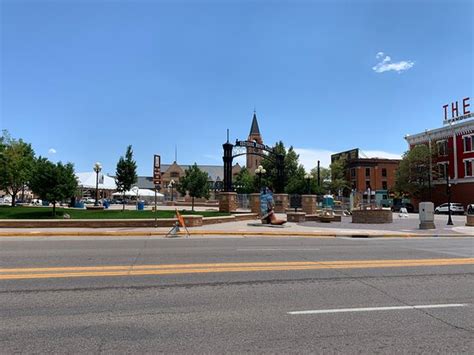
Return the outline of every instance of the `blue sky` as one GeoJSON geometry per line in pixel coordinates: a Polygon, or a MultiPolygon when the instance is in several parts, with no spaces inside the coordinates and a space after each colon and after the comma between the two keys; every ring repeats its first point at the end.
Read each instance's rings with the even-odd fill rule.
{"type": "Polygon", "coordinates": [[[247,138],[255,106],[264,142],[271,145],[279,140],[296,148],[306,168],[314,167],[318,158],[326,166],[331,153],[358,147],[369,155],[399,155],[407,149],[404,135],[442,126],[444,104],[473,95],[473,2],[468,0],[423,1],[257,1],[81,1],[1,0],[1,95],[0,128],[8,130],[12,136],[31,142],[37,154],[74,163],[77,171],[90,171],[95,161],[101,161],[106,173],[114,174],[116,164],[128,144],[132,144],[141,175],[152,175],[153,154],[161,154],[163,163],[173,162],[176,145],[179,163],[222,164],[222,147],[229,127],[231,140],[247,138]]]}

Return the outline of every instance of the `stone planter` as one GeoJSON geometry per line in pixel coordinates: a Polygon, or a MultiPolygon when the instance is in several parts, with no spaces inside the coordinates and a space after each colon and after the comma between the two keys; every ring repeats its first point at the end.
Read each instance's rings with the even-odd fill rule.
{"type": "Polygon", "coordinates": [[[289,222],[293,222],[298,223],[305,222],[305,219],[306,213],[302,212],[288,212],[287,215],[287,221],[289,222]]]}
{"type": "Polygon", "coordinates": [[[316,201],[316,195],[302,195],[302,210],[307,214],[316,214],[317,210],[316,201]]]}
{"type": "Polygon", "coordinates": [[[376,209],[371,210],[367,209],[368,210],[352,210],[352,223],[369,224],[384,224],[393,222],[392,210],[376,209]]]}
{"type": "Polygon", "coordinates": [[[257,213],[259,216],[260,214],[260,194],[258,193],[251,193],[249,197],[249,201],[251,212],[252,213],[257,213]]]}
{"type": "Polygon", "coordinates": [[[470,226],[474,227],[474,215],[467,215],[466,218],[466,226],[470,226]]]}
{"type": "Polygon", "coordinates": [[[289,198],[288,194],[275,194],[273,195],[274,205],[274,212],[279,213],[285,213],[287,208],[289,207],[289,198]]]}
{"type": "Polygon", "coordinates": [[[221,192],[219,195],[219,211],[222,212],[234,212],[236,211],[238,206],[237,199],[237,193],[233,192],[221,192]]]}

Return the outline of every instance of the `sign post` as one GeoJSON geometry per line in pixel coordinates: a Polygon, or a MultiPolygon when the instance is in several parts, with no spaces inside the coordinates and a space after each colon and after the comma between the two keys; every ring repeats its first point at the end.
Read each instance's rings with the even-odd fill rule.
{"type": "Polygon", "coordinates": [[[155,207],[154,205],[155,211],[155,229],[157,226],[157,193],[160,189],[161,181],[161,159],[160,155],[154,155],[153,174],[153,182],[155,186],[155,207]]]}

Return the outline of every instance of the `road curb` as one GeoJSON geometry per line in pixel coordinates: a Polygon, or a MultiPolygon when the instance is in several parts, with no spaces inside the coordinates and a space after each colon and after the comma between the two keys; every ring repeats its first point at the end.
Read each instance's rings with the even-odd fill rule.
{"type": "MultiPolygon", "coordinates": [[[[262,236],[275,237],[308,237],[331,238],[341,237],[360,238],[406,238],[429,237],[451,237],[455,238],[466,237],[473,237],[469,235],[459,234],[438,234],[434,235],[411,233],[356,233],[352,231],[343,232],[339,231],[335,232],[324,231],[304,232],[293,231],[293,232],[280,231],[276,232],[268,231],[235,231],[213,230],[190,230],[189,233],[192,236],[241,236],[258,237],[262,236]]],[[[148,236],[165,237],[167,232],[159,231],[66,231],[62,232],[56,231],[30,231],[26,232],[23,231],[19,232],[0,232],[0,237],[74,237],[97,236],[148,236]]],[[[176,236],[185,236],[187,233],[180,231],[176,236]]]]}

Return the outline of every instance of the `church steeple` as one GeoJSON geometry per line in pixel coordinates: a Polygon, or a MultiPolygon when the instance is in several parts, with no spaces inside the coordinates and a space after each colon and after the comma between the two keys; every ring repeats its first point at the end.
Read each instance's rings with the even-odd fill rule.
{"type": "MultiPolygon", "coordinates": [[[[254,170],[260,165],[262,160],[262,156],[257,154],[263,154],[260,148],[247,147],[246,164],[247,169],[249,170],[250,174],[254,175],[254,170]]],[[[255,110],[254,111],[250,132],[248,137],[248,141],[255,142],[259,144],[263,144],[263,140],[259,128],[257,118],[255,110]]]]}
{"type": "Polygon", "coordinates": [[[260,133],[257,118],[255,110],[254,112],[251,127],[250,131],[249,136],[256,135],[260,135],[260,133]]]}

